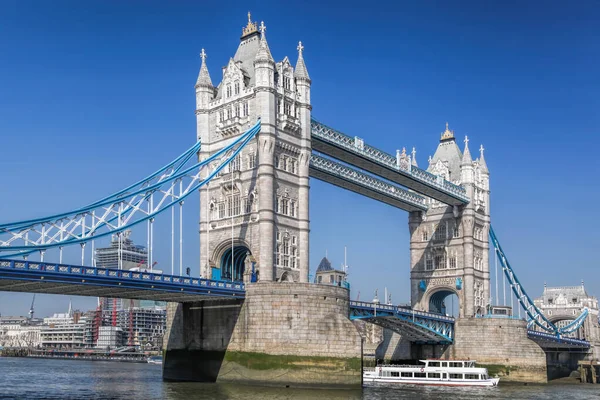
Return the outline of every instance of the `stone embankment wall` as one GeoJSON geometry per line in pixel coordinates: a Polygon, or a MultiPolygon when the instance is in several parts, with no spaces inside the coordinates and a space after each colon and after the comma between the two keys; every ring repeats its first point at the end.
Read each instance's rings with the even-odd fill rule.
{"type": "Polygon", "coordinates": [[[167,380],[218,381],[248,381],[279,385],[302,386],[360,386],[362,377],[361,358],[361,339],[355,327],[348,318],[348,290],[334,286],[278,282],[247,284],[246,300],[203,301],[189,304],[172,304],[168,305],[166,347],[162,376],[167,380]]]}

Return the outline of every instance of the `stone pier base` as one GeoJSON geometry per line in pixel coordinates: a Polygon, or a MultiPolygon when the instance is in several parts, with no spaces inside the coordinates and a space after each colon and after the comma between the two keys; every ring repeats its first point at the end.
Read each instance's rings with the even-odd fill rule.
{"type": "Polygon", "coordinates": [[[502,319],[462,318],[456,320],[454,344],[449,346],[413,344],[399,334],[385,329],[383,340],[377,350],[377,358],[386,362],[399,363],[429,358],[458,359],[468,359],[475,360],[478,366],[486,367],[492,376],[498,374],[505,381],[546,383],[548,378],[547,369],[546,354],[536,343],[528,339],[525,321],[502,319]]]}
{"type": "Polygon", "coordinates": [[[361,354],[361,339],[356,329],[348,318],[348,291],[342,288],[323,285],[278,282],[258,283],[246,285],[246,300],[212,300],[182,304],[168,304],[166,348],[164,355],[163,378],[167,380],[216,382],[214,381],[236,381],[285,386],[331,386],[360,387],[362,375],[361,354]]]}
{"type": "Polygon", "coordinates": [[[521,320],[473,318],[461,318],[456,320],[455,327],[455,343],[442,351],[442,356],[452,358],[469,358],[476,361],[479,366],[486,367],[491,376],[498,374],[502,381],[507,381],[541,383],[547,383],[546,354],[534,341],[528,339],[527,334],[526,322],[521,320]]]}

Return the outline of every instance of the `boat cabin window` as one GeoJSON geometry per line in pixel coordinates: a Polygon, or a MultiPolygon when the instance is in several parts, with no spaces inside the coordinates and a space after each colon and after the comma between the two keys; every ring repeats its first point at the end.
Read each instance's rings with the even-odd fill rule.
{"type": "Polygon", "coordinates": [[[415,379],[416,378],[424,378],[426,377],[426,373],[416,372],[414,374],[415,379]]]}
{"type": "Polygon", "coordinates": [[[446,373],[442,373],[442,379],[447,379],[447,374],[446,373]]]}
{"type": "Polygon", "coordinates": [[[441,365],[443,367],[448,367],[448,363],[446,362],[442,362],[441,365]]]}
{"type": "Polygon", "coordinates": [[[428,378],[435,378],[439,379],[440,377],[440,373],[428,373],[428,378]]]}
{"type": "Polygon", "coordinates": [[[465,362],[465,367],[474,367],[474,362],[472,361],[468,361],[470,362],[465,362]]]}
{"type": "Polygon", "coordinates": [[[440,362],[434,361],[429,361],[428,366],[431,367],[440,367],[440,362]]]}
{"type": "Polygon", "coordinates": [[[449,365],[451,368],[461,368],[463,365],[463,363],[461,362],[450,362],[449,365]]]}
{"type": "Polygon", "coordinates": [[[392,377],[398,377],[400,376],[398,371],[392,371],[391,374],[392,377]]]}
{"type": "Polygon", "coordinates": [[[463,379],[475,379],[475,380],[479,379],[479,374],[465,374],[465,378],[463,379]]]}
{"type": "Polygon", "coordinates": [[[411,372],[402,372],[401,375],[401,377],[411,378],[413,377],[413,373],[411,372]]]}
{"type": "Polygon", "coordinates": [[[450,376],[450,379],[463,379],[463,374],[460,374],[452,373],[448,375],[450,376]]]}

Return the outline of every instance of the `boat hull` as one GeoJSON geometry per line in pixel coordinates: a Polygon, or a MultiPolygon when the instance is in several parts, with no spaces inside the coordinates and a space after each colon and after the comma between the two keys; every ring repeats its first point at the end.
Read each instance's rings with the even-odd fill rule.
{"type": "Polygon", "coordinates": [[[420,385],[443,386],[462,386],[485,387],[494,387],[498,385],[499,379],[497,378],[492,378],[484,380],[450,380],[418,379],[404,379],[380,377],[363,376],[363,382],[365,385],[372,384],[399,384],[420,385]]]}

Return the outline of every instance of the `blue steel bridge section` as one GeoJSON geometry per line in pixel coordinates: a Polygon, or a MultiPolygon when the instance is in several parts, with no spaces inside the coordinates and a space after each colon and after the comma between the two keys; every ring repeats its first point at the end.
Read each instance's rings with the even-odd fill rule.
{"type": "Polygon", "coordinates": [[[454,335],[454,325],[455,319],[444,315],[414,310],[408,307],[367,302],[354,301],[350,301],[350,320],[363,320],[386,328],[401,334],[411,342],[419,344],[436,344],[445,345],[453,343],[454,335]]]}
{"type": "Polygon", "coordinates": [[[215,298],[245,298],[245,287],[243,283],[211,280],[201,278],[176,276],[147,272],[131,271],[39,262],[4,259],[0,259],[0,291],[26,292],[86,296],[165,301],[182,303],[215,298]]]}

